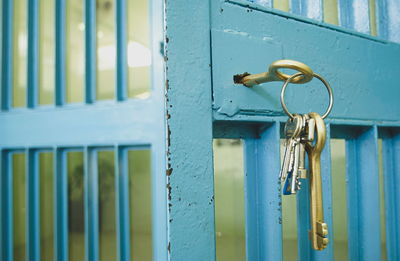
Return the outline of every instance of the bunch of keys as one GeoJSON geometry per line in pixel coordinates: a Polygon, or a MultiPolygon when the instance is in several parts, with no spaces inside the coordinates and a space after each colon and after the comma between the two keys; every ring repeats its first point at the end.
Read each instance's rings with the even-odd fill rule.
{"type": "Polygon", "coordinates": [[[311,225],[310,238],[312,242],[312,247],[316,250],[322,250],[326,248],[328,243],[328,229],[323,216],[322,190],[320,156],[325,144],[326,134],[325,125],[323,119],[327,117],[331,110],[333,105],[333,92],[328,82],[322,77],[312,71],[310,67],[300,62],[291,60],[278,60],[271,64],[267,72],[253,75],[246,73],[233,76],[235,83],[240,83],[250,88],[255,85],[266,82],[279,81],[284,81],[281,92],[281,104],[285,113],[290,117],[285,126],[285,148],[283,164],[279,175],[281,180],[284,184],[283,189],[283,194],[286,195],[296,194],[301,188],[301,179],[309,178],[310,190],[310,207],[311,225]],[[322,82],[328,91],[329,97],[329,104],[325,113],[321,116],[314,112],[302,115],[291,114],[286,105],[284,99],[285,90],[289,83],[303,84],[308,82],[315,78],[322,82]],[[283,68],[295,70],[299,72],[292,75],[288,75],[278,71],[283,68]],[[308,156],[310,170],[308,174],[305,165],[305,159],[306,153],[308,156]]]}
{"type": "Polygon", "coordinates": [[[312,113],[301,115],[293,115],[293,118],[290,118],[285,125],[285,134],[286,138],[285,145],[285,152],[280,175],[281,182],[284,182],[283,193],[285,195],[296,194],[301,187],[300,179],[304,179],[308,176],[310,184],[310,205],[311,227],[310,236],[312,243],[312,247],[316,250],[322,250],[327,247],[329,241],[327,237],[328,233],[327,225],[323,220],[322,188],[321,173],[320,156],[325,144],[326,134],[325,124],[321,116],[317,113],[312,113]],[[305,166],[305,156],[307,152],[310,171],[308,175],[305,166]]]}
{"type": "Polygon", "coordinates": [[[285,146],[283,162],[279,177],[284,184],[283,193],[285,195],[296,194],[299,189],[300,189],[301,185],[300,179],[305,179],[307,176],[307,171],[305,168],[305,144],[308,142],[313,142],[314,138],[315,120],[307,114],[301,115],[294,114],[292,120],[291,118],[286,122],[284,130],[285,134],[285,146]]]}

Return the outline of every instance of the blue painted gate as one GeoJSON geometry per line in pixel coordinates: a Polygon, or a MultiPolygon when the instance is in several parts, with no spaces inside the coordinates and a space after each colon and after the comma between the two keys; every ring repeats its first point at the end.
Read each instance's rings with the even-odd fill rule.
{"type": "MultiPolygon", "coordinates": [[[[150,150],[152,175],[151,182],[152,214],[152,255],[155,260],[167,260],[166,229],[165,154],[163,57],[162,53],[163,39],[163,10],[161,1],[149,1],[149,15],[143,14],[144,18],[149,17],[151,39],[148,49],[136,42],[128,44],[127,21],[130,15],[126,8],[134,2],[122,0],[103,2],[93,0],[83,1],[39,1],[33,0],[23,1],[3,0],[1,5],[1,78],[0,147],[1,168],[0,202],[0,260],[90,260],[106,260],[103,254],[115,248],[103,249],[100,234],[100,199],[101,195],[99,157],[101,151],[110,151],[114,157],[113,169],[106,171],[114,177],[111,191],[115,191],[115,212],[110,214],[115,220],[111,230],[116,232],[116,255],[111,260],[129,260],[134,249],[131,234],[131,189],[128,170],[128,152],[138,150],[150,150]],[[149,93],[145,98],[133,99],[128,94],[128,67],[139,66],[141,53],[128,54],[132,45],[152,54],[147,63],[152,65],[149,93]],[[79,206],[69,204],[71,186],[79,186],[79,183],[70,183],[67,155],[70,151],[83,153],[83,169],[78,170],[83,172],[83,210],[84,220],[72,221],[72,211],[80,211],[79,206]],[[76,84],[73,78],[67,75],[67,66],[80,50],[69,45],[70,30],[77,30],[82,33],[83,100],[79,103],[71,103],[70,94],[71,83],[76,84]],[[54,94],[51,104],[43,105],[39,100],[43,82],[38,79],[43,76],[42,57],[53,51],[50,62],[53,66],[54,85],[50,85],[54,94]],[[43,153],[51,153],[53,165],[53,194],[47,197],[46,205],[40,205],[45,182],[40,177],[39,155],[43,153]],[[115,51],[106,63],[115,64],[115,82],[109,83],[115,98],[101,99],[102,74],[108,73],[100,70],[104,56],[110,48],[115,51]],[[114,12],[109,15],[115,18],[110,25],[113,30],[109,38],[114,45],[99,51],[96,46],[101,46],[101,35],[98,28],[100,21],[95,18],[111,8],[114,12]],[[20,42],[27,39],[26,86],[23,94],[17,92],[16,79],[19,75],[15,66],[21,46],[20,42]],[[45,218],[41,213],[49,205],[53,205],[54,214],[50,212],[54,226],[50,245],[43,246],[41,227],[45,218]],[[84,228],[81,255],[75,258],[71,256],[71,245],[70,230],[80,226],[84,228]],[[49,28],[51,33],[47,36],[54,41],[55,49],[41,49],[41,31],[49,28]],[[20,39],[15,35],[25,16],[20,14],[18,10],[26,16],[26,34],[20,39]],[[17,209],[16,190],[26,193],[21,200],[25,202],[26,209],[17,209]],[[27,179],[26,187],[18,187],[14,185],[22,169],[22,180],[27,179]],[[47,27],[42,27],[42,19],[48,15],[55,22],[47,27]],[[76,13],[81,13],[76,29],[70,17],[76,13]],[[22,106],[15,106],[18,94],[26,98],[22,106]],[[23,239],[24,250],[17,248],[16,237],[23,239]],[[24,156],[25,162],[14,163],[16,154],[24,156]],[[54,257],[42,255],[50,248],[54,249],[54,257]],[[54,9],[45,9],[49,14],[43,13],[42,6],[52,5],[54,9]],[[22,217],[14,214],[25,213],[22,217]],[[74,9],[67,7],[73,4],[74,9]]],[[[81,65],[78,60],[74,70],[81,65]]]]}
{"type": "MultiPolygon", "coordinates": [[[[23,108],[14,108],[13,54],[15,46],[13,12],[15,1],[3,0],[1,7],[1,37],[0,190],[1,203],[0,228],[0,260],[15,260],[13,238],[15,233],[13,155],[25,154],[26,202],[26,260],[40,260],[43,249],[40,239],[41,182],[39,172],[39,153],[53,152],[54,201],[54,260],[69,260],[68,214],[71,210],[68,206],[67,152],[78,151],[83,153],[85,261],[102,259],[99,235],[99,190],[98,151],[105,150],[114,152],[116,239],[117,260],[129,260],[134,245],[128,233],[130,224],[127,151],[150,148],[152,163],[152,260],[215,260],[215,231],[212,140],[216,138],[239,138],[245,141],[246,260],[282,260],[281,198],[277,177],[280,165],[279,159],[281,128],[286,119],[279,103],[280,83],[270,83],[250,89],[233,84],[232,76],[238,73],[264,71],[271,62],[284,58],[302,61],[326,78],[333,85],[336,101],[333,111],[327,120],[327,146],[322,156],[325,216],[328,226],[332,228],[331,164],[329,138],[346,138],[349,252],[349,260],[377,260],[381,259],[378,172],[378,138],[383,140],[384,162],[387,255],[389,260],[400,260],[399,239],[400,165],[400,108],[397,103],[400,92],[396,78],[400,73],[399,19],[400,7],[396,0],[376,1],[376,24],[378,36],[368,35],[372,30],[368,1],[338,1],[340,27],[323,23],[323,1],[290,1],[291,12],[278,11],[270,1],[221,0],[203,1],[198,0],[150,1],[151,33],[150,49],[152,56],[150,96],[144,99],[129,99],[127,93],[128,57],[126,0],[115,0],[114,40],[115,44],[115,98],[101,101],[96,97],[100,74],[96,68],[99,63],[96,48],[97,41],[96,0],[83,1],[84,19],[81,27],[84,32],[84,98],[82,103],[68,104],[66,92],[66,58],[71,50],[66,47],[66,0],[56,0],[54,8],[55,68],[54,103],[43,107],[39,102],[39,5],[41,0],[27,0],[27,35],[26,102],[23,108]]],[[[322,111],[327,101],[322,90],[296,86],[288,98],[290,109],[299,112],[322,111]]],[[[298,238],[308,238],[308,196],[304,189],[298,196],[298,238]]],[[[299,260],[333,260],[332,243],[325,251],[312,251],[307,240],[299,240],[299,260]]]]}
{"type": "MultiPolygon", "coordinates": [[[[381,260],[380,219],[380,207],[385,207],[387,254],[389,260],[399,260],[399,168],[399,128],[400,110],[398,104],[400,93],[396,78],[400,73],[399,61],[400,53],[398,25],[400,9],[397,1],[337,1],[308,1],[245,1],[241,0],[189,1],[166,1],[167,100],[169,153],[168,164],[171,170],[168,178],[169,196],[169,251],[171,260],[215,260],[215,229],[212,146],[211,138],[231,138],[244,140],[245,169],[246,249],[247,260],[282,260],[282,223],[280,187],[277,178],[280,166],[280,144],[282,124],[288,119],[280,106],[279,95],[282,83],[268,83],[251,88],[233,84],[233,75],[244,72],[255,73],[266,71],[269,64],[278,59],[291,59],[304,62],[330,82],[334,90],[335,105],[327,121],[327,144],[322,155],[322,171],[324,214],[328,226],[332,232],[332,191],[330,138],[346,139],[347,204],[349,260],[381,260]],[[378,138],[383,140],[385,206],[380,206],[378,171],[378,138]],[[325,12],[324,3],[335,7],[338,26],[322,22],[332,15],[325,12]],[[283,2],[289,3],[289,12],[272,8],[283,2]]],[[[334,260],[333,243],[323,251],[312,251],[308,240],[309,204],[308,195],[305,188],[297,197],[298,237],[299,260],[334,260]]],[[[292,86],[287,97],[290,109],[299,113],[314,111],[323,112],[329,102],[325,90],[314,83],[303,86],[292,86]]],[[[334,235],[330,231],[329,238],[331,243],[334,235]]]]}

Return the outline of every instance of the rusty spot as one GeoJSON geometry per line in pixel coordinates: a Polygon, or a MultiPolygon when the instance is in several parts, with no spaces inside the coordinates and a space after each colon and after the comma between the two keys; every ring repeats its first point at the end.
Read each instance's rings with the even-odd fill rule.
{"type": "Polygon", "coordinates": [[[167,147],[169,148],[171,143],[170,142],[170,138],[171,132],[169,124],[167,127],[167,147]]]}
{"type": "Polygon", "coordinates": [[[167,36],[166,38],[166,43],[170,42],[169,41],[169,38],[167,36]]]}
{"type": "Polygon", "coordinates": [[[171,200],[172,199],[171,194],[172,187],[171,187],[169,183],[167,184],[168,196],[168,200],[171,200]]]}
{"type": "Polygon", "coordinates": [[[243,84],[243,78],[251,74],[247,73],[249,72],[245,72],[242,74],[237,74],[233,76],[233,80],[235,84],[243,84]]]}
{"type": "MultiPolygon", "coordinates": [[[[166,171],[166,175],[169,176],[172,174],[173,168],[168,168],[166,171]]],[[[170,164],[169,163],[169,165],[170,165],[170,164]]]]}

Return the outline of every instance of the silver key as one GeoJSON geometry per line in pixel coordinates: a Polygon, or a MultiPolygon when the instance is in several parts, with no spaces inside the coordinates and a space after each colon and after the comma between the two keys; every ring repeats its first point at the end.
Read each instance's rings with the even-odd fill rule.
{"type": "Polygon", "coordinates": [[[294,118],[287,121],[285,125],[285,135],[286,139],[285,144],[285,151],[282,166],[279,177],[280,177],[281,181],[285,180],[289,171],[289,169],[293,168],[294,158],[294,149],[293,151],[296,141],[297,143],[296,139],[300,136],[302,129],[302,117],[299,115],[294,115],[294,118]]]}
{"type": "Polygon", "coordinates": [[[295,146],[294,151],[294,160],[292,172],[291,189],[291,193],[294,194],[297,192],[298,188],[298,172],[300,155],[300,138],[298,138],[297,141],[298,141],[295,146]]]}
{"type": "Polygon", "coordinates": [[[307,170],[305,167],[305,154],[306,156],[305,145],[302,143],[299,144],[300,149],[299,154],[299,161],[298,174],[298,178],[301,179],[306,179],[307,177],[307,170]]]}

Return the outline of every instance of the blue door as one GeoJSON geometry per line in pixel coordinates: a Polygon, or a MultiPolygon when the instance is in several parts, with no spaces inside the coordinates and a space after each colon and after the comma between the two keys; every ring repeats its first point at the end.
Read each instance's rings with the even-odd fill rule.
{"type": "Polygon", "coordinates": [[[164,104],[163,55],[163,10],[161,1],[90,0],[86,1],[73,0],[69,1],[6,0],[1,2],[1,105],[0,121],[1,175],[1,227],[0,260],[165,260],[167,255],[166,212],[164,104]]]}
{"type": "MultiPolygon", "coordinates": [[[[166,1],[167,106],[168,150],[168,164],[170,171],[168,177],[169,255],[172,260],[242,260],[281,260],[290,256],[300,260],[399,260],[399,197],[398,188],[399,134],[398,130],[400,113],[398,103],[399,91],[396,77],[400,72],[398,61],[400,57],[398,18],[400,11],[397,1],[273,1],[253,1],[230,0],[220,1],[166,1]],[[303,62],[325,78],[334,87],[335,105],[327,120],[327,144],[322,155],[322,172],[324,215],[330,231],[328,248],[322,251],[313,251],[308,240],[309,220],[309,198],[306,184],[294,200],[294,211],[287,212],[287,198],[282,198],[278,177],[280,166],[280,150],[281,130],[287,118],[280,105],[279,98],[282,82],[268,83],[249,88],[233,83],[233,76],[243,72],[256,73],[265,72],[269,64],[280,59],[290,59],[303,62]],[[244,153],[243,179],[244,207],[242,213],[234,211],[219,215],[217,170],[214,174],[212,138],[242,140],[244,153]],[[219,223],[227,226],[238,215],[245,216],[243,239],[239,235],[230,248],[235,254],[221,255],[223,235],[218,228],[219,223]],[[341,163],[331,165],[331,138],[334,145],[338,138],[343,146],[341,163]],[[288,219],[297,218],[296,232],[290,231],[284,226],[288,219]],[[348,239],[343,247],[336,241],[343,236],[336,229],[342,225],[348,239]],[[296,242],[287,248],[287,233],[294,234],[296,242]],[[346,173],[340,181],[338,167],[343,167],[346,173]],[[380,148],[383,152],[383,164],[378,158],[380,148]],[[338,224],[338,215],[347,221],[338,224]],[[245,247],[245,256],[237,250],[245,247]],[[383,182],[379,181],[381,165],[383,182]],[[343,255],[338,251],[345,248],[347,252],[343,255]],[[334,202],[345,202],[339,206],[334,202]]],[[[317,80],[304,85],[290,86],[286,97],[290,110],[299,113],[315,111],[322,113],[327,106],[328,96],[317,80]]],[[[228,204],[241,205],[240,200],[232,192],[231,197],[222,202],[222,208],[230,210],[228,204]]],[[[218,159],[236,166],[231,153],[227,157],[218,159]]],[[[232,183],[236,177],[232,171],[223,180],[232,183]]]]}
{"type": "MultiPolygon", "coordinates": [[[[396,79],[400,72],[399,21],[400,7],[397,1],[255,1],[233,0],[194,1],[124,0],[3,0],[1,4],[0,193],[0,260],[225,260],[220,243],[224,238],[218,226],[240,214],[244,231],[229,249],[229,260],[287,260],[288,253],[297,251],[293,258],[301,260],[340,260],[336,217],[339,208],[346,219],[346,259],[352,260],[400,260],[399,202],[400,112],[397,100],[400,94],[396,79]],[[308,238],[309,220],[309,201],[306,184],[294,200],[298,207],[288,215],[286,198],[282,199],[277,177],[280,169],[281,129],[287,118],[279,104],[280,82],[268,83],[250,88],[233,83],[233,76],[242,72],[258,73],[266,70],[269,64],[278,59],[291,59],[303,62],[327,79],[333,87],[336,101],[332,112],[327,119],[327,145],[322,155],[322,171],[324,214],[330,230],[328,248],[322,251],[312,251],[308,238]],[[217,169],[218,151],[213,149],[213,139],[232,139],[243,149],[237,164],[241,165],[242,196],[232,193],[231,205],[244,205],[240,211],[221,217],[220,203],[229,206],[218,194],[217,169]],[[335,190],[338,173],[332,163],[331,140],[343,140],[346,175],[342,177],[341,190],[335,190]],[[286,223],[296,216],[296,232],[288,231],[286,223]],[[288,248],[288,232],[297,235],[294,244],[288,248]],[[346,206],[334,207],[340,196],[346,206]]],[[[289,87],[287,101],[292,112],[323,111],[328,101],[323,89],[314,81],[305,85],[289,87]]],[[[221,159],[231,165],[232,158],[221,159]]]]}

